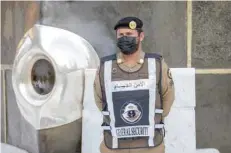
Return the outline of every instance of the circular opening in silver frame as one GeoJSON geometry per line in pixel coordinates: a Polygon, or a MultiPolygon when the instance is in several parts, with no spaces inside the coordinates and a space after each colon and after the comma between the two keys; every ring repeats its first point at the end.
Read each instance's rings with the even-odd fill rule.
{"type": "Polygon", "coordinates": [[[54,86],[55,82],[55,71],[53,65],[48,60],[44,59],[38,59],[34,64],[32,68],[31,75],[31,82],[34,89],[36,93],[40,94],[41,95],[45,95],[49,94],[52,90],[54,86]]]}

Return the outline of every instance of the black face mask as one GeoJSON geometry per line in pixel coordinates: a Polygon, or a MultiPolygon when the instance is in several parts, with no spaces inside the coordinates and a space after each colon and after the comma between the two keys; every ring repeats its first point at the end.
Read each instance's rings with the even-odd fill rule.
{"type": "Polygon", "coordinates": [[[127,55],[132,54],[136,52],[138,48],[138,43],[136,41],[136,37],[122,36],[124,37],[119,38],[117,41],[117,47],[119,47],[122,53],[127,55]]]}

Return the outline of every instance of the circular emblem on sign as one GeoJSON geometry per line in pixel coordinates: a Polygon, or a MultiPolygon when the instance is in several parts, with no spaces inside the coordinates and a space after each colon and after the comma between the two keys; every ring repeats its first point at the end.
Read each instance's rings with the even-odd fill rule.
{"type": "Polygon", "coordinates": [[[125,103],[122,107],[120,111],[121,117],[123,120],[124,121],[129,124],[134,124],[138,122],[141,118],[143,113],[142,108],[137,102],[130,101],[130,102],[125,103]]]}
{"type": "Polygon", "coordinates": [[[136,27],[136,22],[135,21],[131,21],[129,24],[130,29],[135,29],[136,27]]]}

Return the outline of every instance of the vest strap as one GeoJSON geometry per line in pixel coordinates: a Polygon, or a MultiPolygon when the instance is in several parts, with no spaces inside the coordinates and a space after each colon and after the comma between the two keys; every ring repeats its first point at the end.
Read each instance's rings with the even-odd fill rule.
{"type": "Polygon", "coordinates": [[[163,59],[161,58],[163,57],[159,54],[155,53],[145,53],[145,58],[155,58],[159,60],[163,59]]]}
{"type": "Polygon", "coordinates": [[[160,114],[164,113],[163,112],[163,109],[157,109],[156,108],[155,113],[160,114]]]}
{"type": "Polygon", "coordinates": [[[110,115],[111,114],[107,111],[102,111],[102,114],[106,116],[110,115]]]}
{"type": "Polygon", "coordinates": [[[100,58],[101,63],[103,63],[107,61],[116,60],[116,54],[112,54],[114,55],[111,55],[100,58]]]}
{"type": "Polygon", "coordinates": [[[102,126],[102,129],[106,131],[111,130],[110,126],[102,126]]]}
{"type": "Polygon", "coordinates": [[[164,128],[164,124],[155,124],[155,129],[160,129],[164,128]]]}

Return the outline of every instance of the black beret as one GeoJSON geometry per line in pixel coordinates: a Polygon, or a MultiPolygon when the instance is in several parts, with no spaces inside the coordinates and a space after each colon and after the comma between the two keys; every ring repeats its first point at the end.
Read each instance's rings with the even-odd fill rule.
{"type": "Polygon", "coordinates": [[[132,29],[141,29],[143,25],[143,23],[139,18],[135,17],[127,17],[120,19],[117,23],[114,28],[114,30],[116,30],[120,27],[126,27],[132,29]]]}

